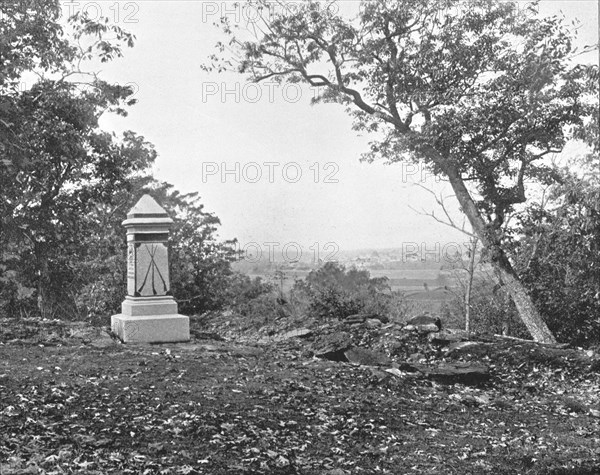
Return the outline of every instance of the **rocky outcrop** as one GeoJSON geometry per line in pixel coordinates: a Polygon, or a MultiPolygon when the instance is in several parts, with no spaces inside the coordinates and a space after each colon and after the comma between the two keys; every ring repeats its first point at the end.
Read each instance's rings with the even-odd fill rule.
{"type": "Polygon", "coordinates": [[[437,332],[441,330],[442,326],[441,319],[438,317],[431,316],[427,314],[423,314],[412,318],[406,322],[404,330],[409,331],[417,331],[421,333],[426,333],[437,332]]]}
{"type": "Polygon", "coordinates": [[[365,323],[373,325],[377,325],[373,322],[378,322],[382,324],[387,324],[390,320],[388,316],[376,314],[360,313],[362,314],[354,314],[349,316],[344,319],[344,322],[349,325],[360,324],[365,323]]]}
{"type": "Polygon", "coordinates": [[[348,360],[344,353],[353,346],[353,341],[351,335],[346,332],[337,332],[319,336],[310,348],[316,357],[333,361],[348,361],[348,360]]]}

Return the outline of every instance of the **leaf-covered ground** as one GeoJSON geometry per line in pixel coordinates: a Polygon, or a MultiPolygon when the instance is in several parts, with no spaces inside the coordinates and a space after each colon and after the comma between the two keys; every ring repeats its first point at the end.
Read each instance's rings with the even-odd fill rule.
{"type": "MultiPolygon", "coordinates": [[[[191,343],[162,345],[121,345],[104,335],[55,323],[0,321],[0,474],[128,473],[143,474],[358,474],[362,473],[417,474],[600,474],[599,368],[597,356],[591,352],[550,349],[535,344],[507,341],[489,342],[455,358],[489,364],[492,378],[483,385],[440,384],[417,374],[316,359],[310,354],[310,343],[296,338],[259,345],[214,339],[197,331],[191,343]]],[[[418,348],[424,362],[450,358],[423,340],[412,336],[401,341],[408,352],[418,348]]],[[[353,332],[364,332],[365,341],[392,336],[388,327],[371,331],[357,327],[353,332]]]]}

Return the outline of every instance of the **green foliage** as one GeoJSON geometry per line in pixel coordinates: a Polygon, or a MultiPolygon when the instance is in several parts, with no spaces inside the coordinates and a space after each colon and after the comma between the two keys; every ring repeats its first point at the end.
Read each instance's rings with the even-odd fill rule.
{"type": "MultiPolygon", "coordinates": [[[[26,1],[5,0],[0,6],[0,65],[0,89],[3,95],[9,90],[16,90],[23,72],[36,69],[51,70],[55,71],[61,68],[65,60],[69,60],[73,58],[74,53],[66,39],[61,36],[62,28],[58,22],[61,12],[60,3],[56,0],[36,0],[26,1]]],[[[0,133],[6,134],[5,123],[0,128],[0,133]]],[[[6,107],[7,103],[3,100],[2,105],[6,107]]]]}
{"type": "Polygon", "coordinates": [[[273,285],[264,281],[259,277],[252,278],[244,274],[235,272],[230,275],[227,290],[228,307],[235,310],[242,315],[247,315],[251,312],[248,303],[266,294],[273,293],[274,289],[273,285]]]}
{"type": "Polygon", "coordinates": [[[272,283],[266,282],[259,277],[251,278],[244,274],[235,272],[228,276],[223,304],[232,317],[232,320],[236,322],[237,328],[243,335],[260,331],[275,332],[276,327],[283,328],[292,323],[289,319],[294,313],[295,309],[292,304],[281,298],[281,294],[277,291],[272,283]]]}
{"type": "Polygon", "coordinates": [[[308,315],[318,318],[325,318],[342,319],[352,314],[363,313],[384,316],[399,316],[404,311],[404,307],[397,305],[402,295],[391,291],[387,282],[387,278],[371,278],[368,271],[354,268],[347,269],[341,264],[334,262],[328,262],[318,269],[311,271],[304,281],[296,281],[294,288],[294,293],[305,296],[308,302],[308,315]]]}
{"type": "Polygon", "coordinates": [[[232,275],[230,264],[236,258],[235,241],[217,241],[216,232],[220,222],[215,215],[204,210],[197,193],[181,194],[171,186],[164,183],[151,191],[175,221],[170,234],[170,254],[172,293],[177,296],[181,312],[188,314],[197,314],[212,310],[221,309],[228,300],[230,280],[232,275]]]}
{"type": "MultiPolygon", "coordinates": [[[[490,276],[476,278],[473,282],[471,301],[470,330],[479,333],[503,334],[528,339],[529,335],[526,328],[520,320],[514,304],[507,293],[497,284],[496,279],[490,276]]],[[[450,322],[458,318],[461,322],[456,326],[464,327],[465,310],[464,295],[455,295],[450,301],[444,304],[442,311],[443,322],[450,322]]]]}
{"type": "Polygon", "coordinates": [[[596,169],[597,165],[593,161],[582,169],[588,173],[582,177],[565,170],[557,171],[562,177],[562,183],[551,190],[550,204],[531,206],[520,218],[520,224],[517,231],[520,239],[514,243],[518,269],[524,281],[546,318],[549,326],[561,341],[579,345],[600,345],[600,264],[598,258],[600,254],[600,178],[596,169]]]}
{"type": "MultiPolygon", "coordinates": [[[[291,315],[288,307],[280,301],[274,292],[265,292],[231,309],[238,315],[242,317],[247,327],[254,330],[269,329],[274,332],[275,323],[284,320],[291,315]]],[[[286,322],[282,322],[284,327],[286,322]]]]}
{"type": "Polygon", "coordinates": [[[122,45],[132,46],[132,36],[100,19],[96,22],[77,16],[69,20],[72,37],[66,34],[66,27],[59,23],[60,5],[58,1],[35,0],[30,2],[6,2],[2,4],[0,54],[3,60],[0,72],[0,223],[0,282],[10,282],[12,296],[3,291],[4,299],[13,310],[20,300],[27,300],[21,308],[28,313],[33,310],[31,299],[36,297],[38,310],[44,317],[73,316],[76,301],[72,289],[79,285],[78,258],[85,254],[88,244],[85,239],[99,232],[97,224],[87,218],[97,206],[114,206],[113,196],[121,189],[129,190],[132,178],[146,171],[156,156],[151,144],[129,131],[120,138],[102,131],[97,122],[105,112],[123,113],[123,107],[130,102],[131,90],[111,85],[79,69],[81,61],[97,56],[102,59],[121,54],[122,45]],[[23,89],[17,86],[24,72],[40,78],[23,89]],[[106,34],[114,36],[109,42],[103,38],[106,34]],[[29,290],[35,289],[35,297],[29,290]]]}
{"type": "Polygon", "coordinates": [[[219,243],[215,237],[219,219],[204,210],[196,194],[181,194],[168,185],[149,178],[149,170],[156,157],[153,145],[129,130],[119,137],[99,129],[99,118],[106,113],[126,114],[126,107],[134,104],[131,89],[103,81],[97,75],[80,69],[84,61],[96,58],[103,62],[122,56],[122,48],[133,46],[133,36],[105,19],[92,20],[82,15],[74,15],[66,25],[59,22],[60,6],[58,0],[31,0],[26,2],[3,2],[0,8],[0,272],[0,313],[12,316],[38,314],[50,318],[85,318],[97,323],[118,311],[125,292],[125,234],[121,224],[127,212],[144,192],[149,192],[160,201],[175,221],[171,234],[172,289],[179,298],[181,312],[196,313],[221,307],[230,272],[229,263],[234,258],[233,242],[219,243]],[[18,86],[24,73],[34,73],[41,79],[23,89],[18,86]]]}
{"type": "MultiPolygon", "coordinates": [[[[542,203],[533,203],[517,215],[518,225],[511,229],[511,254],[516,265],[516,269],[541,312],[546,322],[559,341],[580,346],[596,346],[600,344],[600,266],[598,260],[600,253],[600,176],[596,170],[596,156],[592,155],[572,161],[570,168],[550,170],[560,183],[546,189],[542,203]]],[[[475,280],[471,305],[474,330],[499,333],[508,328],[510,335],[522,337],[528,336],[517,318],[514,306],[492,275],[475,280]]],[[[456,297],[447,307],[446,312],[456,315],[464,315],[464,303],[461,295],[456,297]]]]}

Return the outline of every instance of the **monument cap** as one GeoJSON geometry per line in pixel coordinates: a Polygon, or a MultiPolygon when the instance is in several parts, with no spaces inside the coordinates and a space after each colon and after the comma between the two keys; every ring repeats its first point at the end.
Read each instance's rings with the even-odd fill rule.
{"type": "Polygon", "coordinates": [[[169,217],[167,212],[148,194],[144,194],[127,214],[127,218],[122,224],[127,227],[139,224],[146,224],[169,225],[173,223],[173,220],[169,217]]]}

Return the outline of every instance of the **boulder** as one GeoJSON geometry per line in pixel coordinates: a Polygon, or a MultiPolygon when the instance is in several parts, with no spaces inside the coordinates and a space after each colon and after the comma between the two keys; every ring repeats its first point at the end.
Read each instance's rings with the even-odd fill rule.
{"type": "Polygon", "coordinates": [[[349,362],[369,366],[377,366],[386,365],[390,364],[391,360],[387,356],[382,353],[375,351],[358,347],[354,347],[344,352],[345,357],[349,362]]]}
{"type": "Polygon", "coordinates": [[[75,322],[70,324],[68,334],[70,338],[80,340],[84,344],[99,348],[103,348],[118,344],[116,340],[111,335],[110,327],[94,327],[82,322],[75,322]]]}
{"type": "Polygon", "coordinates": [[[406,331],[417,331],[421,333],[427,333],[438,332],[440,327],[435,324],[429,324],[415,325],[409,324],[402,328],[406,331]]]}
{"type": "Polygon", "coordinates": [[[377,384],[380,384],[390,379],[391,377],[392,372],[391,374],[388,369],[381,371],[383,370],[373,367],[369,367],[369,370],[374,380],[377,384]]]}
{"type": "Polygon", "coordinates": [[[407,321],[404,330],[411,331],[417,331],[423,333],[437,332],[441,330],[442,324],[440,318],[424,314],[414,317],[407,321]]]}
{"type": "Polygon", "coordinates": [[[291,330],[286,332],[282,334],[264,337],[259,340],[259,343],[277,342],[284,341],[288,340],[292,338],[307,338],[313,335],[313,331],[304,327],[299,329],[291,330]]]}
{"type": "Polygon", "coordinates": [[[385,370],[385,372],[400,378],[404,376],[405,376],[406,373],[402,372],[400,369],[396,368],[389,368],[385,370]]]}
{"type": "Polygon", "coordinates": [[[405,324],[419,325],[424,324],[437,324],[441,329],[441,322],[439,317],[433,316],[426,313],[410,318],[405,324]]]}
{"type": "Polygon", "coordinates": [[[116,345],[120,343],[114,338],[111,335],[107,330],[101,329],[96,336],[92,338],[89,344],[94,347],[99,348],[105,348],[116,345]]]}
{"type": "Polygon", "coordinates": [[[361,313],[359,314],[354,314],[349,316],[344,319],[344,322],[348,324],[362,323],[367,322],[374,320],[378,321],[383,324],[389,323],[389,317],[384,315],[374,314],[361,313]]]}
{"type": "Polygon", "coordinates": [[[390,321],[389,317],[385,315],[373,314],[368,316],[369,319],[374,319],[378,320],[384,324],[388,324],[390,321]]]}
{"type": "Polygon", "coordinates": [[[404,370],[400,367],[393,367],[384,370],[385,372],[398,378],[402,378],[404,379],[411,378],[415,378],[419,373],[415,371],[412,369],[408,370],[404,370]]]}
{"type": "Polygon", "coordinates": [[[383,324],[380,319],[368,318],[365,323],[368,328],[380,328],[383,324]]]}
{"type": "Polygon", "coordinates": [[[337,332],[330,334],[320,336],[312,345],[311,349],[316,357],[326,359],[333,361],[348,361],[344,353],[352,347],[353,343],[351,335],[345,332],[337,332]]]}

